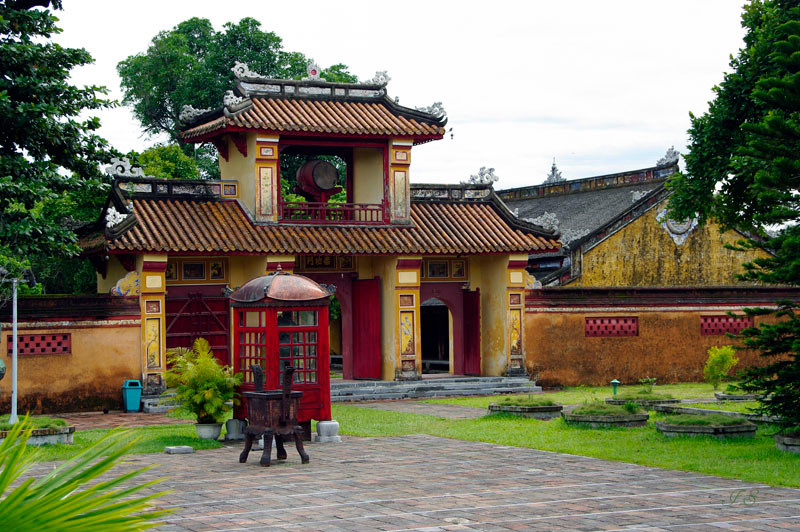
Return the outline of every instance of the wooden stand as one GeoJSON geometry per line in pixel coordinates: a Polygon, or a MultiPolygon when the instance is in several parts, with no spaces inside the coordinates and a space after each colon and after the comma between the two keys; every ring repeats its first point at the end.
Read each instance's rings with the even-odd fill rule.
{"type": "Polygon", "coordinates": [[[294,439],[297,450],[304,464],[309,463],[309,457],[303,446],[303,430],[297,420],[297,414],[300,398],[303,392],[296,391],[292,392],[291,387],[294,368],[286,368],[283,373],[283,390],[263,391],[264,376],[261,366],[254,365],[250,367],[254,374],[256,391],[243,393],[247,400],[247,405],[249,425],[245,428],[245,446],[239,458],[239,463],[245,463],[252,447],[253,441],[263,435],[264,439],[264,448],[260,463],[264,467],[270,467],[270,458],[273,435],[276,441],[277,453],[277,459],[287,459],[287,454],[283,444],[285,439],[294,439]]]}

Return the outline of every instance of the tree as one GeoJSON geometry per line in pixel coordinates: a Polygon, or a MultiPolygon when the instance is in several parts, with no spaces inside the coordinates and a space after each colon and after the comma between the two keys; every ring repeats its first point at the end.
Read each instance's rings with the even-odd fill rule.
{"type": "MultiPolygon", "coordinates": [[[[123,102],[132,106],[134,114],[146,133],[153,135],[166,134],[173,143],[180,143],[179,126],[179,115],[183,105],[191,105],[197,109],[221,107],[224,93],[234,86],[235,78],[231,70],[236,61],[246,62],[250,69],[268,77],[298,79],[306,74],[306,68],[310,61],[302,53],[283,51],[281,38],[274,33],[262,31],[260,22],[252,18],[244,18],[237,23],[226,23],[221,31],[216,32],[208,19],[192,18],[178,24],[171,30],[161,32],[153,38],[147,52],[128,57],[117,65],[124,94],[123,102]]],[[[204,175],[211,177],[218,177],[214,147],[202,149],[198,147],[198,162],[204,175]]],[[[322,76],[331,81],[357,81],[344,64],[336,64],[322,72],[322,76]]],[[[188,154],[192,147],[183,145],[183,149],[188,154]]]]}
{"type": "Polygon", "coordinates": [[[17,270],[39,257],[72,256],[78,252],[74,230],[77,221],[92,219],[99,211],[98,201],[106,185],[98,165],[108,159],[106,142],[94,133],[101,126],[97,117],[81,118],[81,113],[110,106],[110,102],[102,97],[107,91],[99,86],[75,87],[68,82],[71,69],[93,62],[85,49],[64,48],[49,39],[60,30],[49,8],[61,9],[61,0],[0,0],[0,120],[3,124],[0,130],[0,265],[6,264],[17,270]]]}
{"type": "Polygon", "coordinates": [[[138,166],[141,167],[145,175],[165,179],[199,179],[199,170],[195,160],[185,154],[177,144],[170,144],[151,147],[145,150],[134,159],[138,161],[138,166]]]}
{"type": "MultiPolygon", "coordinates": [[[[748,280],[791,285],[800,284],[800,204],[797,192],[800,188],[800,11],[795,0],[753,0],[745,9],[742,19],[746,29],[745,46],[731,62],[732,72],[725,75],[707,112],[699,117],[691,116],[690,150],[686,157],[686,172],[673,178],[669,185],[673,192],[670,201],[672,216],[681,219],[697,214],[701,220],[713,219],[724,226],[745,229],[750,236],[741,242],[741,247],[769,251],[771,256],[747,263],[742,277],[748,280]]],[[[759,407],[761,413],[783,417],[784,429],[800,428],[800,326],[797,303],[781,301],[779,312],[762,309],[747,309],[751,315],[776,314],[778,324],[765,324],[742,331],[743,346],[760,350],[766,366],[748,369],[740,386],[744,390],[766,394],[759,407]]]]}

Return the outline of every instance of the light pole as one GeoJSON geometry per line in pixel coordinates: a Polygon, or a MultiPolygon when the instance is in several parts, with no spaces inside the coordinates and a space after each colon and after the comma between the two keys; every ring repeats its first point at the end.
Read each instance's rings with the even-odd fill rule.
{"type": "MultiPolygon", "coordinates": [[[[11,282],[12,286],[12,366],[11,364],[12,376],[11,409],[9,420],[9,424],[14,424],[18,422],[17,407],[17,401],[18,393],[17,388],[18,372],[17,367],[18,345],[18,338],[17,327],[18,323],[17,312],[17,289],[20,278],[16,277],[9,280],[4,278],[9,274],[6,269],[0,266],[0,279],[4,282],[11,282]]],[[[23,278],[32,288],[36,283],[32,270],[28,269],[23,272],[23,278]]]]}

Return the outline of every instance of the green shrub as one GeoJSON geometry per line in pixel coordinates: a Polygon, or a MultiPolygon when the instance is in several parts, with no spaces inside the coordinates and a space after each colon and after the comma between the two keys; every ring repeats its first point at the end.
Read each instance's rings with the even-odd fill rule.
{"type": "Polygon", "coordinates": [[[657,379],[649,377],[644,378],[639,380],[639,382],[643,387],[644,393],[648,394],[652,393],[653,387],[655,386],[657,379]]]}
{"type": "Polygon", "coordinates": [[[714,390],[718,389],[720,382],[727,377],[732,368],[740,361],[735,356],[735,349],[731,346],[724,346],[722,347],[711,347],[708,351],[708,357],[703,371],[705,380],[713,386],[714,390]]]}
{"type": "Polygon", "coordinates": [[[206,339],[198,338],[194,343],[192,349],[176,348],[168,352],[168,360],[172,367],[166,372],[167,385],[176,389],[176,399],[181,403],[182,407],[195,415],[198,423],[202,424],[224,422],[227,413],[232,409],[226,402],[240,403],[235,390],[242,382],[242,375],[233,373],[233,369],[228,366],[220,366],[213,354],[206,339]]]}
{"type": "Polygon", "coordinates": [[[599,401],[585,403],[575,408],[572,413],[578,415],[605,415],[609,416],[616,415],[624,415],[640,413],[643,410],[635,403],[627,403],[624,405],[612,405],[599,401]]]}
{"type": "MultiPolygon", "coordinates": [[[[34,429],[63,427],[67,425],[66,421],[62,419],[43,416],[38,416],[34,417],[30,417],[28,421],[29,426],[34,429]]],[[[8,423],[10,415],[5,415],[0,417],[0,430],[5,431],[11,429],[15,425],[8,423]]]]}
{"type": "Polygon", "coordinates": [[[541,397],[506,397],[498,404],[510,406],[552,406],[557,404],[554,400],[541,397]]]}
{"type": "Polygon", "coordinates": [[[97,478],[115,466],[136,442],[131,431],[112,431],[89,447],[37,479],[19,480],[33,464],[39,451],[31,451],[26,444],[32,430],[27,416],[14,426],[0,446],[0,528],[10,531],[22,530],[33,532],[56,530],[62,532],[78,531],[84,532],[128,531],[142,530],[156,525],[150,521],[164,516],[170,511],[154,510],[151,501],[166,492],[143,496],[132,496],[141,490],[155,484],[158,480],[132,486],[130,480],[149,468],[140,469],[98,482],[97,478]]]}
{"type": "Polygon", "coordinates": [[[680,414],[682,415],[664,416],[664,422],[668,424],[674,425],[719,426],[742,425],[751,425],[752,423],[743,418],[736,417],[719,414],[711,414],[707,415],[699,414],[680,414]]]}

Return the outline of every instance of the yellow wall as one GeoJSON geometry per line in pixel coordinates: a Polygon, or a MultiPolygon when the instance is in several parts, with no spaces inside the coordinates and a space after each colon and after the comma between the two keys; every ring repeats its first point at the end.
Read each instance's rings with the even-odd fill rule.
{"type": "MultiPolygon", "coordinates": [[[[547,386],[606,385],[615,377],[625,385],[636,384],[644,377],[656,377],[659,383],[696,382],[703,380],[703,368],[707,358],[707,351],[711,346],[735,345],[737,340],[720,335],[701,335],[700,315],[726,315],[724,310],[713,309],[705,310],[657,311],[636,308],[622,312],[610,312],[603,310],[588,312],[526,312],[525,323],[528,362],[536,365],[540,372],[540,382],[547,386]],[[638,336],[626,337],[585,337],[585,317],[613,317],[638,317],[638,336]]],[[[763,362],[753,350],[737,351],[736,355],[740,360],[737,370],[763,362]]],[[[756,325],[762,320],[756,317],[756,325]]]]}
{"type": "Polygon", "coordinates": [[[369,148],[357,147],[353,149],[353,181],[354,203],[369,203],[378,204],[382,202],[383,198],[384,186],[383,169],[383,155],[382,151],[376,148],[369,148]]]}
{"type": "MultiPolygon", "coordinates": [[[[141,379],[140,342],[140,330],[139,319],[122,322],[74,322],[83,327],[47,328],[21,328],[19,334],[71,333],[71,354],[25,355],[18,356],[18,409],[21,414],[29,411],[33,413],[85,410],[120,407],[124,379],[141,379]]],[[[11,353],[7,352],[7,338],[11,333],[10,327],[4,327],[0,336],[0,352],[9,371],[0,388],[0,402],[5,410],[10,399],[10,381],[11,353]]]]}
{"type": "Polygon", "coordinates": [[[506,299],[508,255],[485,255],[469,257],[469,282],[471,291],[480,288],[481,296],[481,374],[485,376],[497,376],[503,374],[508,363],[507,336],[506,320],[507,314],[506,299]]]}
{"type": "Polygon", "coordinates": [[[227,139],[228,145],[229,160],[227,162],[222,156],[218,157],[221,176],[221,180],[236,180],[239,184],[238,191],[240,200],[243,206],[249,211],[251,215],[255,213],[255,172],[256,148],[256,139],[257,135],[254,133],[247,133],[247,157],[244,157],[229,138],[227,139]]]}
{"type": "Polygon", "coordinates": [[[230,276],[230,287],[240,287],[251,279],[262,276],[266,274],[267,257],[256,255],[241,255],[237,256],[229,256],[230,276]]]}
{"type": "Polygon", "coordinates": [[[657,218],[666,204],[666,200],[588,251],[583,254],[582,274],[568,286],[676,286],[729,285],[738,283],[734,275],[743,271],[742,264],[763,253],[733,251],[725,248],[724,244],[733,244],[743,237],[732,230],[721,234],[718,225],[712,223],[693,228],[683,245],[677,245],[657,218]]]}
{"type": "Polygon", "coordinates": [[[124,268],[115,255],[110,255],[107,265],[106,277],[104,279],[98,272],[97,277],[97,289],[98,293],[108,294],[111,289],[115,286],[117,282],[128,274],[128,271],[124,268]]]}

